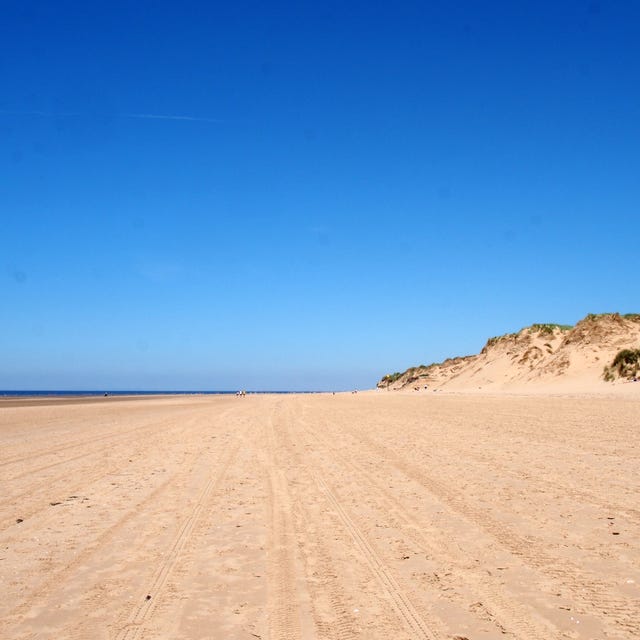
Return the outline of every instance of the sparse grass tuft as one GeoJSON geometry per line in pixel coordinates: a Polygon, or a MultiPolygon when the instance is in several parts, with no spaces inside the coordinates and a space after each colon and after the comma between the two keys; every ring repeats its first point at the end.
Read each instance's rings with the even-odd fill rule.
{"type": "Polygon", "coordinates": [[[530,328],[537,331],[544,335],[549,334],[553,334],[556,329],[563,331],[567,331],[572,329],[574,327],[571,325],[566,325],[551,323],[538,323],[532,325],[530,328]]]}

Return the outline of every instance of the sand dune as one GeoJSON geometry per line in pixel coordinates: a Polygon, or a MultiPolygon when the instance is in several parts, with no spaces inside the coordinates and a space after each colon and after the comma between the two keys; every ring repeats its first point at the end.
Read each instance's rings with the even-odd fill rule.
{"type": "MultiPolygon", "coordinates": [[[[511,334],[489,339],[480,354],[454,358],[429,366],[412,367],[402,374],[383,378],[377,387],[395,390],[402,389],[424,389],[425,385],[431,389],[462,390],[466,391],[481,390],[541,391],[610,392],[613,384],[603,380],[603,368],[611,363],[621,349],[637,349],[640,345],[640,315],[601,314],[588,316],[573,327],[564,327],[557,325],[533,325],[511,334]]],[[[618,385],[628,380],[616,380],[618,385]]]]}
{"type": "Polygon", "coordinates": [[[0,509],[0,638],[166,638],[361,639],[634,638],[640,637],[640,455],[637,436],[640,403],[634,398],[514,397],[372,393],[350,395],[158,398],[133,401],[110,399],[63,405],[53,402],[30,406],[0,406],[0,470],[3,494],[0,509]]]}

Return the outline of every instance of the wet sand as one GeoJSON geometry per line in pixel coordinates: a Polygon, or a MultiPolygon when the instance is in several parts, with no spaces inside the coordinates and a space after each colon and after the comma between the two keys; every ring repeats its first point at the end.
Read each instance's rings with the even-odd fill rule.
{"type": "Polygon", "coordinates": [[[106,638],[337,639],[517,639],[586,638],[632,639],[640,637],[640,402],[634,397],[573,397],[367,393],[361,394],[225,397],[97,398],[74,402],[0,402],[0,638],[106,638]]]}

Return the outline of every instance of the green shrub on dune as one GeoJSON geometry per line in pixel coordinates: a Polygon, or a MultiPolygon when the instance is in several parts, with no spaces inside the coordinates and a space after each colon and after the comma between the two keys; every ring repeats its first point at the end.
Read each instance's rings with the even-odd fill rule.
{"type": "Polygon", "coordinates": [[[393,373],[385,375],[382,379],[382,382],[388,385],[389,385],[398,380],[403,374],[404,373],[399,372],[395,372],[393,373]]]}
{"type": "Polygon", "coordinates": [[[604,381],[613,381],[617,378],[622,378],[633,379],[637,377],[640,366],[640,349],[623,349],[617,353],[611,364],[604,369],[603,375],[604,381]]]}

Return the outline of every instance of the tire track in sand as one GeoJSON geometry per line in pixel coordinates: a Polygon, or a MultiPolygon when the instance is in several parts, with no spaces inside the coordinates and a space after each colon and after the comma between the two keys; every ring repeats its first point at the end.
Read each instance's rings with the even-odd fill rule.
{"type": "MultiPolygon", "coordinates": [[[[112,442],[108,443],[108,447],[112,448],[122,443],[132,444],[131,436],[133,433],[136,441],[149,436],[148,430],[163,428],[163,434],[178,427],[183,427],[185,426],[171,421],[163,420],[159,420],[131,430],[103,435],[104,439],[113,438],[112,442]]],[[[61,465],[66,465],[72,462],[91,456],[104,453],[105,449],[105,444],[101,443],[96,448],[67,458],[43,465],[39,467],[28,469],[6,479],[7,482],[12,482],[28,476],[32,476],[39,473],[61,465]]],[[[23,462],[29,459],[36,459],[48,455],[53,455],[60,450],[51,450],[40,454],[36,454],[32,457],[24,457],[14,462],[23,462]]],[[[82,445],[82,443],[76,443],[70,448],[74,448],[82,445]]],[[[93,443],[102,439],[97,439],[89,442],[93,443]]],[[[13,464],[7,460],[6,464],[13,464]]]]}
{"type": "Polygon", "coordinates": [[[552,556],[532,544],[530,540],[518,534],[506,525],[496,520],[485,510],[475,507],[464,500],[463,496],[447,487],[441,482],[428,475],[416,465],[403,459],[393,450],[360,433],[357,439],[384,460],[394,465],[397,470],[421,484],[434,495],[450,508],[492,536],[497,543],[526,564],[558,582],[570,592],[575,601],[580,603],[592,614],[603,622],[608,622],[634,637],[640,637],[640,620],[636,612],[640,609],[640,601],[620,598],[610,594],[612,586],[596,576],[588,573],[568,560],[552,556]]]}
{"type": "MultiPolygon", "coordinates": [[[[123,440],[131,434],[138,432],[145,431],[165,422],[164,420],[143,426],[107,434],[103,435],[75,441],[75,442],[57,446],[44,450],[25,455],[16,456],[6,460],[0,461],[0,467],[3,467],[55,454],[72,449],[100,442],[103,443],[110,439],[119,440],[123,440]]],[[[62,460],[51,464],[43,466],[40,470],[59,464],[64,464],[68,460],[62,460]]],[[[15,477],[19,477],[25,474],[21,474],[15,477]]],[[[84,455],[90,455],[86,452],[84,455]]]]}
{"type": "Polygon", "coordinates": [[[268,619],[269,637],[278,640],[300,640],[302,636],[302,622],[303,612],[300,605],[303,598],[297,586],[297,572],[295,551],[296,545],[296,538],[292,512],[293,506],[284,471],[279,467],[276,455],[276,444],[274,430],[274,418],[282,403],[278,401],[264,427],[264,442],[267,450],[263,453],[263,461],[267,474],[266,482],[268,490],[269,533],[267,561],[269,579],[268,602],[268,619]]]}
{"type": "MultiPolygon", "coordinates": [[[[296,536],[305,542],[299,546],[300,557],[307,577],[306,586],[311,597],[310,606],[316,630],[319,637],[334,640],[353,640],[358,636],[356,618],[348,605],[348,596],[340,581],[340,570],[336,565],[326,534],[326,511],[332,508],[316,491],[317,486],[308,465],[308,460],[304,459],[291,436],[291,428],[296,422],[288,411],[279,433],[282,452],[278,466],[285,466],[296,476],[296,481],[288,488],[296,508],[293,521],[296,536]],[[315,497],[320,497],[321,504],[325,505],[323,512],[318,513],[315,497]]],[[[348,531],[344,538],[351,540],[348,531]]],[[[273,444],[277,446],[275,434],[273,444]]]]}
{"type": "MultiPolygon", "coordinates": [[[[340,461],[355,477],[359,476],[365,480],[363,485],[376,489],[371,494],[371,498],[381,503],[381,508],[388,513],[393,513],[403,527],[403,533],[430,558],[443,558],[450,565],[453,558],[460,559],[460,554],[465,554],[457,545],[455,550],[451,549],[446,540],[440,540],[433,536],[428,537],[422,532],[423,526],[388,490],[383,484],[350,458],[343,454],[327,440],[307,426],[304,432],[331,453],[331,459],[340,461]]],[[[550,629],[536,624],[531,616],[531,612],[515,603],[489,576],[483,574],[477,584],[473,585],[478,601],[483,603],[483,608],[502,633],[512,633],[523,640],[547,640],[550,636],[550,629]]],[[[456,579],[465,582],[464,571],[456,579]]],[[[467,565],[473,565],[469,558],[467,565]]]]}
{"type": "Polygon", "coordinates": [[[72,560],[63,567],[49,576],[36,590],[31,592],[28,598],[8,613],[4,618],[3,622],[22,617],[32,608],[34,602],[45,602],[47,594],[54,586],[59,585],[66,580],[73,570],[85,563],[88,559],[111,541],[119,530],[123,528],[126,522],[137,515],[150,503],[168,489],[175,477],[168,478],[155,488],[146,497],[124,513],[117,521],[106,529],[99,535],[72,560]]]}
{"type": "Polygon", "coordinates": [[[314,478],[316,483],[329,502],[343,524],[350,534],[358,548],[366,560],[376,578],[388,594],[400,618],[411,632],[414,638],[424,640],[437,640],[438,636],[431,630],[421,617],[396,581],[387,567],[364,535],[358,528],[343,508],[335,495],[324,480],[314,473],[314,478]]]}
{"type": "Polygon", "coordinates": [[[138,637],[145,624],[151,617],[166,583],[178,561],[181,553],[200,519],[207,503],[217,487],[223,482],[229,468],[237,456],[242,442],[242,435],[238,435],[230,451],[222,465],[215,474],[211,476],[199,495],[194,507],[187,518],[183,522],[171,545],[170,550],[156,570],[150,586],[137,600],[140,604],[136,605],[131,611],[124,625],[114,636],[114,640],[133,640],[138,637]]]}
{"type": "MultiPolygon", "coordinates": [[[[547,491],[590,504],[604,512],[620,514],[631,522],[640,524],[640,510],[630,505],[603,501],[601,497],[590,491],[572,486],[566,483],[551,482],[545,478],[542,473],[535,476],[535,483],[540,487],[544,487],[547,491]]],[[[503,463],[497,458],[493,458],[488,462],[480,454],[470,451],[466,453],[477,464],[492,469],[493,474],[497,468],[500,474],[509,476],[520,482],[528,480],[530,476],[514,470],[503,463]]]]}
{"type": "MultiPolygon", "coordinates": [[[[104,453],[102,448],[54,463],[43,468],[48,468],[87,458],[89,466],[80,468],[82,472],[86,467],[89,471],[83,474],[83,489],[78,488],[68,489],[69,469],[53,477],[33,484],[25,491],[6,497],[3,501],[3,509],[18,508],[17,502],[28,496],[32,508],[27,508],[23,505],[19,506],[20,516],[24,521],[41,512],[48,510],[52,500],[62,502],[66,501],[68,493],[87,493],[87,489],[94,483],[124,470],[129,466],[128,460],[144,448],[147,435],[147,429],[165,425],[164,421],[147,425],[143,428],[146,433],[139,433],[143,430],[137,430],[140,436],[132,440],[125,437],[119,438],[110,444],[111,452],[115,446],[125,443],[131,448],[134,444],[141,443],[139,448],[133,452],[129,450],[118,459],[114,459],[106,468],[97,466],[90,461],[95,456],[104,453]],[[59,495],[64,487],[65,496],[59,495]]],[[[162,431],[163,436],[179,429],[183,431],[197,425],[197,419],[191,419],[188,425],[176,425],[170,426],[162,431]]],[[[0,521],[0,533],[12,528],[17,524],[13,513],[0,521]]],[[[11,481],[29,473],[25,472],[11,481]]],[[[56,519],[53,514],[50,519],[56,519]]]]}

